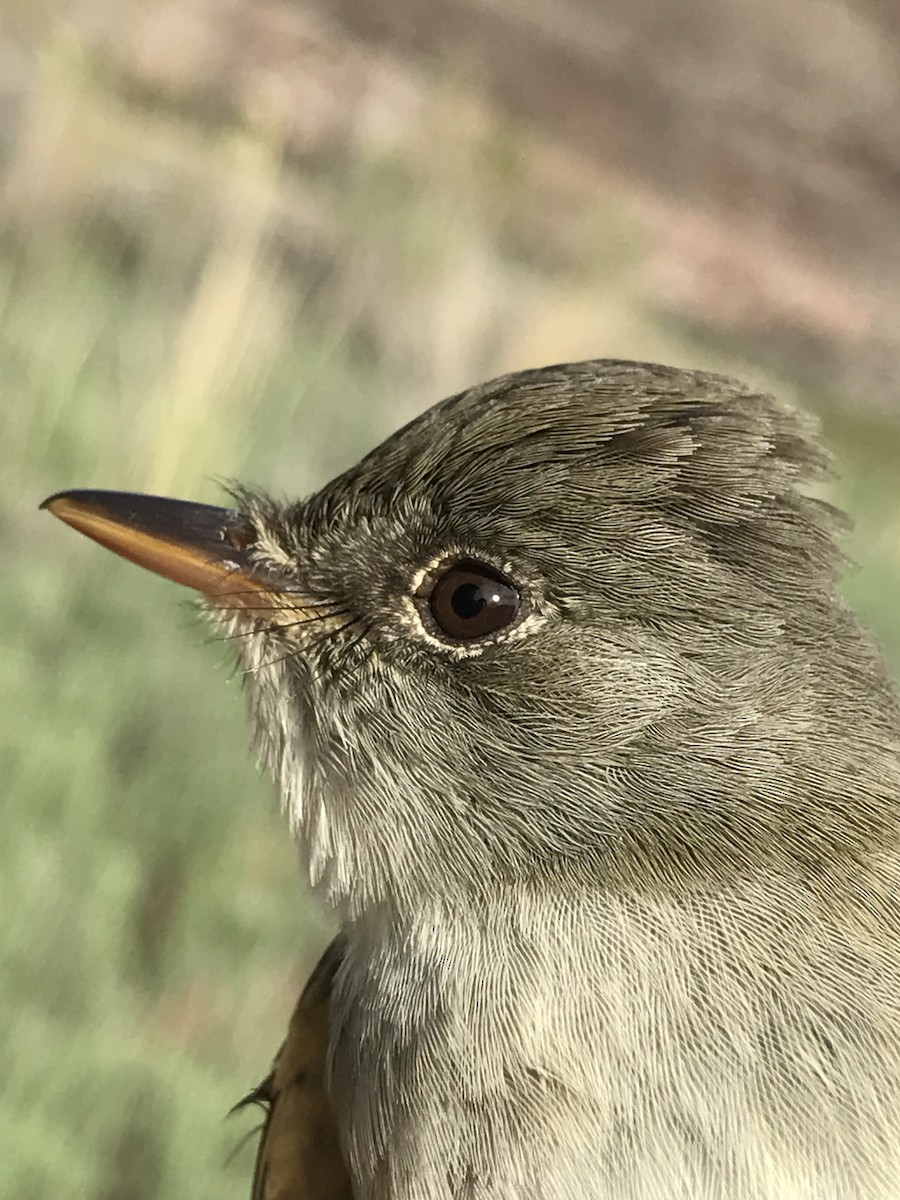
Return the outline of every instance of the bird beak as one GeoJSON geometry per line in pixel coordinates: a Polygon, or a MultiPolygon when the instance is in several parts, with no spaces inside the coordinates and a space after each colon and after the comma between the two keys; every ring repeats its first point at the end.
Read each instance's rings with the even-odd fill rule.
{"type": "Polygon", "coordinates": [[[197,589],[211,600],[243,608],[269,608],[276,585],[254,566],[249,551],[257,536],[248,518],[239,511],[147,495],[88,490],[57,493],[41,504],[62,521],[120,555],[175,582],[197,589]]]}

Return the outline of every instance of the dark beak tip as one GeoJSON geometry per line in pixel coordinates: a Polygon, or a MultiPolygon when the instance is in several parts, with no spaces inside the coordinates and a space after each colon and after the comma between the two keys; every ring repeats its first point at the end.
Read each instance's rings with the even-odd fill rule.
{"type": "Polygon", "coordinates": [[[43,500],[38,506],[39,511],[48,510],[52,513],[54,503],[66,497],[70,493],[60,492],[52,495],[43,500]]]}
{"type": "Polygon", "coordinates": [[[47,511],[63,522],[70,524],[69,516],[72,514],[73,510],[77,512],[82,506],[84,498],[91,494],[79,491],[57,492],[43,500],[39,506],[39,511],[47,511]],[[81,499],[82,504],[78,504],[81,499]]]}
{"type": "Polygon", "coordinates": [[[88,489],[72,489],[54,493],[42,501],[38,507],[40,511],[46,510],[57,516],[61,515],[57,512],[58,508],[67,504],[72,504],[80,506],[95,505],[106,497],[118,495],[116,493],[104,492],[88,489]]]}

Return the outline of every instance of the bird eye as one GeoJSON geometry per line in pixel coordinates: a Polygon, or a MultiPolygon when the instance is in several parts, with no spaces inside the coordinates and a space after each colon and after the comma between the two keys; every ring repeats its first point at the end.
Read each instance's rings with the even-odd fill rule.
{"type": "Polygon", "coordinates": [[[515,622],[521,606],[521,597],[513,582],[494,568],[473,560],[465,560],[454,563],[434,581],[428,600],[431,615],[437,627],[446,637],[455,641],[472,641],[499,631],[515,622]]]}

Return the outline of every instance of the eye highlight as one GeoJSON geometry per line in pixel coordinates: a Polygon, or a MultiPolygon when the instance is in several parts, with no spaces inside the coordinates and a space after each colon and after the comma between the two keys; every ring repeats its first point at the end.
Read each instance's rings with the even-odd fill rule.
{"type": "Polygon", "coordinates": [[[469,642],[489,636],[513,624],[519,615],[523,599],[514,582],[493,567],[476,560],[467,559],[452,563],[437,575],[425,600],[433,622],[439,632],[450,641],[469,642]]]}

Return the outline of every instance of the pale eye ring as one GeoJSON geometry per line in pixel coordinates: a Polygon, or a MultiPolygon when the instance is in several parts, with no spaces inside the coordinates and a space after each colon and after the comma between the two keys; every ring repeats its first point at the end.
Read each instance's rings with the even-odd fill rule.
{"type": "Polygon", "coordinates": [[[449,564],[435,577],[425,598],[432,621],[443,638],[455,642],[471,642],[491,636],[514,624],[520,615],[522,596],[514,581],[492,566],[474,559],[461,559],[449,564]]]}

